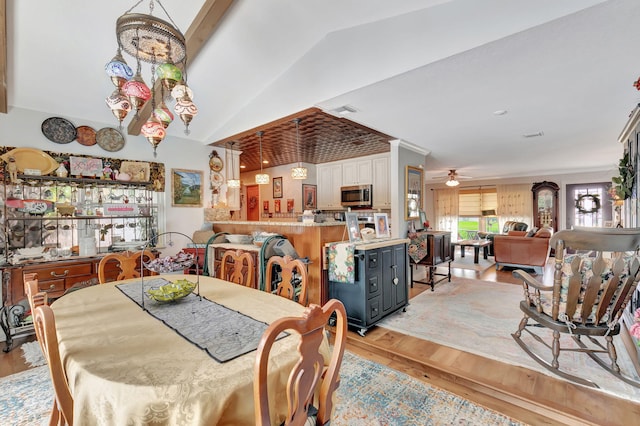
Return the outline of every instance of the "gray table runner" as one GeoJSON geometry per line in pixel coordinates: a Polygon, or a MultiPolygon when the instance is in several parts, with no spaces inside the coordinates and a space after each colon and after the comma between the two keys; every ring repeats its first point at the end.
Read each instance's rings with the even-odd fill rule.
{"type": "MultiPolygon", "coordinates": [[[[206,352],[217,361],[221,363],[228,361],[252,351],[256,349],[262,336],[268,325],[237,311],[232,310],[224,306],[205,298],[200,299],[196,294],[192,293],[179,301],[161,304],[147,298],[144,303],[145,307],[149,313],[182,336],[187,340],[206,352]]],[[[119,290],[140,306],[142,294],[141,289],[141,281],[116,285],[119,290]]],[[[144,280],[144,290],[159,287],[170,282],[163,278],[144,280]]]]}

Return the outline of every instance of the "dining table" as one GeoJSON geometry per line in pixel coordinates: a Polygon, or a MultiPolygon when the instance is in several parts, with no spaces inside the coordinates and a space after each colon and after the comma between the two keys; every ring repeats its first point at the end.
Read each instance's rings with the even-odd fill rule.
{"type": "MultiPolygon", "coordinates": [[[[211,277],[176,274],[164,274],[157,277],[144,277],[91,286],[67,294],[52,303],[61,357],[74,401],[74,424],[80,425],[255,425],[253,393],[254,369],[257,343],[267,325],[281,317],[302,315],[305,308],[285,298],[211,277]],[[155,278],[174,283],[187,278],[198,286],[187,298],[171,303],[157,303],[146,295],[146,288],[155,278]],[[245,345],[235,354],[225,353],[225,349],[235,347],[235,337],[245,345]],[[218,312],[211,317],[202,308],[211,308],[218,312]],[[184,311],[168,319],[161,315],[184,311]],[[208,347],[198,340],[209,338],[208,347]]],[[[269,389],[271,394],[279,395],[272,410],[272,424],[281,424],[287,409],[284,393],[289,371],[298,359],[297,348],[299,336],[293,330],[279,338],[270,353],[269,389]]],[[[327,364],[329,357],[329,343],[326,337],[321,348],[327,364]]]]}

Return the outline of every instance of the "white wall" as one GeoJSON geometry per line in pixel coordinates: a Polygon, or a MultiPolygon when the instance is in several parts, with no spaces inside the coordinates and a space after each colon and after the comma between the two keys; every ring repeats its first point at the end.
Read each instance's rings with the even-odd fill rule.
{"type": "MultiPolygon", "coordinates": [[[[157,157],[153,158],[153,148],[143,136],[126,136],[125,148],[116,152],[105,151],[97,145],[91,146],[84,146],[74,141],[68,144],[58,144],[48,140],[41,132],[41,123],[52,115],[13,107],[8,114],[0,114],[0,145],[5,146],[38,148],[42,150],[121,159],[164,163],[166,176],[165,187],[165,199],[166,223],[165,230],[179,232],[191,236],[194,230],[199,229],[204,220],[203,208],[191,207],[171,207],[171,168],[203,170],[203,207],[209,207],[211,200],[208,181],[209,177],[208,159],[212,148],[197,142],[171,136],[167,137],[157,148],[157,157]]],[[[88,125],[98,130],[104,127],[118,127],[115,120],[105,123],[91,122],[73,117],[64,117],[77,126],[88,125]]],[[[177,117],[172,126],[184,126],[177,117]]],[[[224,149],[216,148],[220,155],[224,156],[224,149]]],[[[197,117],[192,124],[197,126],[197,117]]]]}

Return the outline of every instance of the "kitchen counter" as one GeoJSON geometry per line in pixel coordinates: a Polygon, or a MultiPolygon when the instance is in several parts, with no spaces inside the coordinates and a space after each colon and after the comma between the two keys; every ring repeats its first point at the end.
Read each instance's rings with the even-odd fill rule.
{"type": "Polygon", "coordinates": [[[215,225],[235,225],[268,226],[291,227],[318,227],[341,226],[345,226],[346,222],[340,221],[329,221],[317,223],[315,222],[310,223],[306,223],[294,221],[216,221],[212,223],[215,225]]]}

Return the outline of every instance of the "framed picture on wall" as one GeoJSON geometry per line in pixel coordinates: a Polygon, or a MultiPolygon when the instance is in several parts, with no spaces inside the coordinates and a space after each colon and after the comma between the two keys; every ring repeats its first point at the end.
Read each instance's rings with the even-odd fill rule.
{"type": "Polygon", "coordinates": [[[289,213],[293,213],[294,211],[294,199],[287,199],[287,212],[289,213]]]}
{"type": "Polygon", "coordinates": [[[282,177],[274,177],[273,180],[273,198],[282,198],[283,196],[282,177]]]}
{"type": "Polygon", "coordinates": [[[202,207],[203,203],[201,190],[202,186],[203,172],[199,170],[171,169],[172,183],[172,206],[181,207],[202,207]]]}
{"type": "Polygon", "coordinates": [[[305,210],[312,209],[317,209],[317,186],[309,184],[302,184],[303,201],[303,205],[305,210]]]}
{"type": "Polygon", "coordinates": [[[263,212],[268,213],[270,208],[269,205],[269,200],[265,200],[264,202],[263,200],[263,212]]]}
{"type": "Polygon", "coordinates": [[[278,200],[274,200],[274,212],[276,213],[280,213],[281,211],[281,200],[277,199],[278,200]]]}
{"type": "Polygon", "coordinates": [[[423,171],[421,168],[410,166],[406,166],[405,183],[405,220],[411,220],[418,219],[423,200],[423,171]]]}

